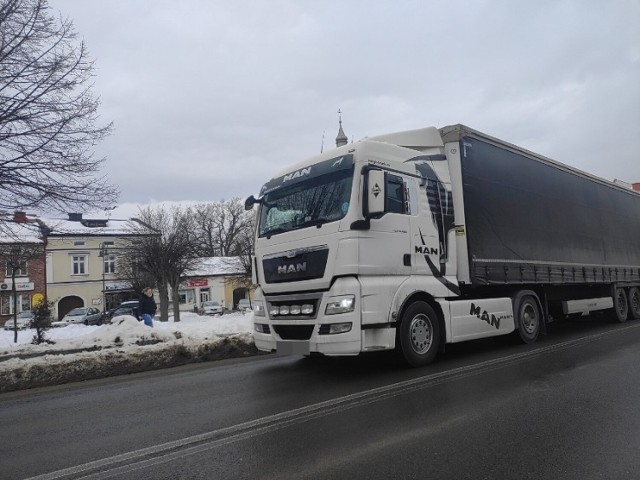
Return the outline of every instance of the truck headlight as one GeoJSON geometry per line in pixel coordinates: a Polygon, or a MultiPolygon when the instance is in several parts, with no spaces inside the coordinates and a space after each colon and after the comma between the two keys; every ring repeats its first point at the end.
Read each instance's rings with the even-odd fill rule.
{"type": "Polygon", "coordinates": [[[264,304],[262,300],[254,300],[252,301],[253,311],[254,315],[257,316],[264,317],[265,315],[265,309],[264,304]]]}
{"type": "Polygon", "coordinates": [[[325,314],[328,315],[338,314],[352,312],[355,307],[355,295],[346,295],[344,296],[330,297],[325,310],[325,314]]]}

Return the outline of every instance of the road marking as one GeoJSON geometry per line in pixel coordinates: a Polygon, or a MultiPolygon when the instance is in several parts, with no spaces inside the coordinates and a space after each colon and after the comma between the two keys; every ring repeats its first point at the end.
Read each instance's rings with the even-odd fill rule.
{"type": "Polygon", "coordinates": [[[453,381],[549,353],[579,346],[622,331],[640,327],[640,323],[635,323],[627,326],[532,350],[420,377],[352,394],[261,418],[205,433],[149,447],[87,463],[32,477],[25,480],[55,480],[69,478],[104,479],[199,453],[232,443],[282,429],[287,427],[361,406],[385,400],[447,382],[453,381]]]}

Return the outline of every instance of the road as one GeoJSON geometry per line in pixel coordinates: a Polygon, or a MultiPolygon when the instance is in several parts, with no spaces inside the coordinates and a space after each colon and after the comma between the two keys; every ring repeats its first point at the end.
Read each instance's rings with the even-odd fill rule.
{"type": "Polygon", "coordinates": [[[117,479],[278,479],[640,479],[640,322],[615,324],[596,319],[550,325],[549,333],[533,345],[518,345],[503,338],[450,346],[435,364],[419,369],[400,368],[388,354],[342,359],[310,359],[270,356],[205,364],[70,385],[0,395],[0,479],[112,478],[117,479]]]}

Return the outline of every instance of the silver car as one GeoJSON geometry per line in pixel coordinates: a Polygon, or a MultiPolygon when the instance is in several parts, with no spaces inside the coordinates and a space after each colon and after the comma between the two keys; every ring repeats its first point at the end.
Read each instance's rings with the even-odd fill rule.
{"type": "Polygon", "coordinates": [[[221,305],[216,301],[204,301],[201,306],[201,314],[208,315],[223,315],[223,309],[221,305]]]}
{"type": "Polygon", "coordinates": [[[101,312],[98,309],[90,307],[78,307],[80,308],[75,308],[68,312],[63,318],[61,322],[64,324],[69,324],[73,323],[75,324],[94,325],[92,324],[98,325],[102,324],[103,317],[101,312]]]}
{"type": "Polygon", "coordinates": [[[252,305],[250,300],[245,298],[246,299],[241,299],[239,300],[237,305],[237,309],[243,312],[249,311],[252,310],[252,305]]]}
{"type": "MultiPolygon", "coordinates": [[[[34,318],[34,315],[32,311],[24,311],[17,314],[16,322],[18,330],[19,329],[31,328],[31,324],[34,318]]],[[[14,330],[14,320],[12,316],[10,319],[5,322],[4,326],[4,330],[14,330]]]]}

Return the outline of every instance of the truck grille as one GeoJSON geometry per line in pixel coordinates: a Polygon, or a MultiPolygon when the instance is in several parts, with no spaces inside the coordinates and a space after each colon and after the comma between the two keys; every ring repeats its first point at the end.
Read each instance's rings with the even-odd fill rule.
{"type": "Polygon", "coordinates": [[[264,256],[262,260],[262,265],[266,283],[276,283],[289,282],[321,278],[324,276],[329,251],[327,245],[291,250],[271,255],[264,256]]]}

